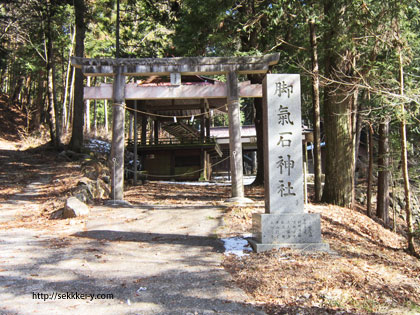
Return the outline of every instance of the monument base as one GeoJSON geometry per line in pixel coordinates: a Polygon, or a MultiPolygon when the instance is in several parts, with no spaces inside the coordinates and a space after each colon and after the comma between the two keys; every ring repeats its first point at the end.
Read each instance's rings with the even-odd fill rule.
{"type": "Polygon", "coordinates": [[[118,207],[118,208],[122,207],[131,208],[133,207],[132,204],[127,201],[123,200],[106,200],[104,203],[105,206],[114,207],[118,207]]]}
{"type": "Polygon", "coordinates": [[[269,251],[273,249],[287,248],[296,249],[304,251],[319,251],[326,252],[330,253],[331,251],[329,245],[329,244],[321,242],[322,243],[294,243],[272,244],[266,244],[258,243],[255,239],[249,238],[251,239],[247,239],[249,243],[255,252],[260,253],[260,252],[269,251]]]}
{"type": "Polygon", "coordinates": [[[322,242],[321,235],[320,214],[298,213],[284,213],[282,214],[254,214],[252,218],[253,222],[253,239],[248,240],[256,252],[260,252],[280,248],[292,248],[311,251],[329,251],[329,245],[322,242]]]}
{"type": "Polygon", "coordinates": [[[244,197],[232,197],[224,201],[226,203],[230,203],[236,205],[244,205],[253,203],[255,202],[251,199],[244,197]]]}

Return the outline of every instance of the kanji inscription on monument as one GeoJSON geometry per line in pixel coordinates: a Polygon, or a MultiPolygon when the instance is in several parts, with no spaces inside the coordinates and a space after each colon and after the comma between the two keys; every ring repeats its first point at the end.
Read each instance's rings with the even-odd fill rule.
{"type": "Polygon", "coordinates": [[[302,159],[302,138],[300,92],[300,79],[299,75],[267,75],[264,84],[264,118],[267,127],[264,129],[265,143],[265,162],[268,167],[265,170],[265,188],[266,196],[265,203],[266,213],[303,213],[303,182],[302,159]]]}
{"type": "Polygon", "coordinates": [[[321,241],[320,215],[305,213],[304,206],[303,183],[301,104],[300,97],[300,76],[296,74],[267,74],[263,84],[264,157],[265,212],[265,214],[253,214],[253,228],[254,240],[250,241],[256,252],[282,247],[302,248],[314,250],[328,250],[329,246],[321,241]]]}

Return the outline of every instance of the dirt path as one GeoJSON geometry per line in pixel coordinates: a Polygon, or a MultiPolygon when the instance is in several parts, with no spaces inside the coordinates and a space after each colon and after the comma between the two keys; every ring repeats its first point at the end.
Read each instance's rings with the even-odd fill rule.
{"type": "Polygon", "coordinates": [[[221,208],[212,206],[153,206],[143,205],[132,208],[93,207],[89,216],[81,219],[55,220],[39,220],[45,186],[52,187],[58,179],[54,171],[61,165],[40,163],[45,157],[15,151],[13,144],[0,142],[0,183],[3,195],[0,199],[0,314],[89,314],[93,312],[100,314],[263,314],[247,302],[246,294],[232,286],[230,275],[222,268],[223,249],[221,241],[214,237],[223,224],[221,208]]]}

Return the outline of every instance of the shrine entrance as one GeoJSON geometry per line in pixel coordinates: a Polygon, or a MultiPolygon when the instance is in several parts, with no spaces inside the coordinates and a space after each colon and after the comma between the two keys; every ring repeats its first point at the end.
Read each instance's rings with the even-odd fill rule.
{"type": "MultiPolygon", "coordinates": [[[[113,86],[86,87],[85,99],[113,99],[113,125],[111,155],[114,165],[112,169],[112,191],[114,199],[123,203],[124,163],[124,150],[125,146],[124,131],[125,110],[133,110],[136,119],[139,108],[146,110],[141,112],[150,114],[160,108],[167,113],[161,117],[172,118],[176,124],[178,118],[201,116],[200,145],[211,145],[210,140],[206,143],[207,116],[211,109],[220,109],[227,105],[229,120],[229,139],[231,178],[231,202],[246,202],[244,192],[240,113],[239,97],[263,97],[264,135],[265,214],[253,214],[253,231],[254,239],[250,241],[255,251],[262,251],[285,247],[329,251],[329,245],[322,242],[321,235],[320,214],[306,212],[303,203],[303,190],[300,76],[295,74],[270,74],[265,76],[263,86],[246,83],[239,84],[238,74],[267,74],[270,65],[278,63],[279,54],[258,57],[204,58],[122,59],[94,59],[72,58],[73,66],[81,68],[85,76],[114,76],[113,86]],[[182,76],[191,75],[211,75],[222,74],[226,76],[226,83],[213,84],[189,85],[182,84],[182,76]],[[170,82],[166,85],[149,86],[141,84],[126,84],[126,76],[153,76],[170,76],[170,82]]],[[[177,124],[171,132],[179,135],[193,133],[188,127],[177,124]]],[[[138,142],[136,131],[133,146],[136,155],[138,142]]],[[[155,145],[159,145],[159,139],[155,138],[155,145]]]]}
{"type": "MultiPolygon", "coordinates": [[[[188,139],[199,139],[199,143],[193,143],[198,150],[204,171],[206,167],[206,162],[211,154],[218,154],[216,144],[211,141],[209,130],[210,113],[215,110],[228,111],[229,123],[229,141],[231,180],[231,201],[240,202],[246,200],[244,194],[239,97],[263,97],[262,85],[238,81],[238,76],[244,74],[266,74],[271,66],[279,61],[279,53],[256,57],[206,57],[123,59],[95,59],[72,57],[72,66],[81,69],[85,76],[113,76],[113,83],[92,87],[85,87],[84,99],[108,99],[113,101],[113,114],[111,158],[114,163],[112,169],[112,195],[116,201],[123,201],[124,173],[124,157],[125,139],[124,134],[125,110],[130,110],[133,114],[135,127],[140,119],[142,123],[142,131],[139,139],[136,131],[130,145],[133,150],[136,162],[138,149],[147,150],[158,149],[159,145],[164,145],[165,138],[159,140],[158,131],[163,120],[172,120],[173,124],[166,124],[167,131],[178,139],[181,145],[188,146],[188,139]],[[185,84],[182,77],[216,75],[226,75],[226,83],[218,82],[201,82],[201,84],[185,84]],[[169,82],[155,85],[142,82],[126,83],[127,77],[151,77],[170,77],[169,82]],[[153,139],[145,139],[144,122],[148,115],[153,118],[155,132],[153,139]],[[199,134],[191,135],[196,132],[180,121],[181,119],[200,120],[199,134]]],[[[176,162],[176,154],[167,158],[170,164],[176,162]]],[[[170,170],[175,176],[176,169],[173,164],[170,170]]],[[[138,172],[134,172],[135,180],[138,172]]]]}

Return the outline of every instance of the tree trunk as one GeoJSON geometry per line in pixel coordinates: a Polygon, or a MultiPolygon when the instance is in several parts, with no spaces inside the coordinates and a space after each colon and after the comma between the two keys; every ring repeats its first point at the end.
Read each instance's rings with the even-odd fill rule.
{"type": "Polygon", "coordinates": [[[51,22],[52,14],[52,5],[49,0],[47,3],[48,8],[47,15],[47,29],[46,27],[47,51],[46,55],[47,63],[48,89],[48,104],[49,108],[48,111],[49,123],[51,135],[51,140],[55,147],[59,147],[61,142],[60,125],[59,115],[58,104],[56,97],[55,67],[54,61],[53,38],[51,22]]]}
{"type": "Polygon", "coordinates": [[[26,132],[28,132],[30,127],[30,123],[32,115],[32,92],[34,84],[31,75],[28,75],[25,86],[25,91],[24,104],[26,115],[26,129],[25,127],[26,132]]]}
{"type": "Polygon", "coordinates": [[[315,201],[318,202],[321,200],[322,192],[322,172],[321,149],[320,109],[319,74],[319,70],[317,48],[317,43],[315,25],[315,21],[312,19],[308,21],[309,25],[310,33],[311,54],[312,64],[312,101],[313,105],[314,143],[314,175],[315,197],[315,201]]]}
{"type": "Polygon", "coordinates": [[[347,91],[341,87],[333,86],[334,84],[326,88],[324,108],[324,121],[326,140],[326,163],[327,167],[325,173],[325,183],[322,201],[344,207],[351,207],[353,202],[354,166],[354,157],[352,133],[351,111],[352,107],[353,97],[349,95],[347,91]]]}
{"type": "Polygon", "coordinates": [[[31,95],[32,91],[33,81],[31,77],[31,74],[28,74],[26,80],[24,90],[24,94],[22,98],[22,102],[24,106],[28,109],[29,109],[31,101],[31,95]]]}
{"type": "MultiPolygon", "coordinates": [[[[264,157],[263,134],[263,102],[262,98],[254,98],[254,111],[255,115],[254,122],[256,131],[257,145],[257,171],[255,179],[252,185],[255,186],[260,186],[264,185],[264,157]]],[[[264,77],[260,75],[249,75],[248,77],[252,84],[262,84],[263,79],[264,77]]]]}
{"type": "Polygon", "coordinates": [[[367,128],[368,128],[368,141],[369,159],[368,164],[367,195],[367,215],[372,218],[372,209],[371,204],[372,188],[373,168],[373,129],[371,125],[369,124],[367,128]]]}
{"type": "MultiPolygon", "coordinates": [[[[89,134],[91,130],[90,119],[90,100],[86,100],[85,103],[85,131],[88,135],[89,134]]],[[[88,76],[87,79],[87,84],[86,84],[89,88],[91,85],[91,77],[88,76]]]]}
{"type": "MultiPolygon", "coordinates": [[[[46,52],[45,50],[46,61],[47,83],[47,104],[48,104],[46,113],[47,123],[49,127],[51,143],[55,144],[56,143],[54,130],[53,117],[54,113],[53,112],[54,106],[53,102],[52,83],[52,72],[51,63],[49,58],[51,57],[49,50],[49,43],[46,43],[45,46],[46,52]]],[[[49,16],[48,18],[48,22],[50,20],[49,16]]]]}
{"type": "Polygon", "coordinates": [[[48,64],[47,66],[47,88],[48,106],[46,114],[47,118],[47,123],[49,127],[50,133],[51,142],[55,145],[57,142],[55,138],[54,127],[53,118],[54,120],[54,110],[53,112],[54,106],[53,102],[52,83],[52,70],[48,64]]]}
{"type": "Polygon", "coordinates": [[[379,132],[378,155],[378,181],[377,204],[377,208],[376,213],[377,217],[381,218],[386,226],[388,225],[389,221],[389,179],[390,175],[389,164],[389,118],[385,118],[385,121],[381,122],[379,126],[379,132]]]}
{"type": "Polygon", "coordinates": [[[72,68],[72,76],[70,88],[70,92],[68,106],[68,111],[66,123],[66,132],[68,132],[70,126],[70,122],[71,122],[73,118],[74,102],[74,95],[75,77],[75,68],[72,68]]]}
{"type": "Polygon", "coordinates": [[[337,47],[333,46],[334,39],[337,35],[338,20],[333,0],[324,2],[324,13],[328,18],[330,25],[327,25],[325,48],[325,77],[331,80],[324,90],[324,126],[326,141],[326,159],[325,182],[322,201],[333,204],[345,207],[351,207],[353,203],[354,189],[354,141],[353,137],[354,133],[354,110],[356,93],[352,86],[351,82],[348,78],[352,78],[353,65],[354,59],[350,51],[337,52],[337,47]]]}
{"type": "Polygon", "coordinates": [[[68,116],[70,111],[71,110],[67,111],[67,103],[69,88],[70,81],[71,65],[71,60],[70,58],[73,52],[73,48],[75,39],[75,31],[74,29],[71,40],[71,45],[69,51],[68,61],[65,80],[64,92],[64,96],[62,108],[62,122],[63,132],[68,130],[68,125],[67,127],[68,121],[68,116]]]}
{"type": "MultiPolygon", "coordinates": [[[[358,159],[359,155],[360,143],[361,132],[363,127],[363,120],[361,114],[360,116],[360,112],[361,108],[357,110],[356,120],[355,139],[355,168],[357,168],[358,159]]],[[[356,187],[358,183],[358,179],[355,173],[355,177],[354,186],[356,187]]]]}
{"type": "MultiPolygon", "coordinates": [[[[79,153],[83,145],[84,108],[83,95],[83,75],[81,69],[75,69],[74,105],[73,125],[71,141],[70,142],[70,147],[75,151],[79,153]]],[[[78,57],[83,57],[84,51],[85,23],[84,20],[85,9],[85,5],[84,0],[74,0],[75,16],[76,37],[75,54],[78,57]]]]}
{"type": "Polygon", "coordinates": [[[55,65],[54,60],[52,60],[52,88],[52,92],[54,108],[54,113],[55,133],[55,147],[59,147],[61,143],[61,128],[60,124],[61,120],[58,101],[57,100],[56,84],[55,65]]]}
{"type": "MultiPolygon", "coordinates": [[[[108,125],[108,100],[104,100],[104,122],[105,134],[108,135],[109,128],[108,125]]],[[[104,83],[106,83],[106,76],[104,79],[104,83]]]]}
{"type": "MultiPolygon", "coordinates": [[[[358,157],[358,150],[356,147],[358,144],[357,139],[357,135],[358,129],[357,131],[358,109],[358,101],[359,87],[354,87],[352,94],[352,104],[350,116],[351,122],[351,135],[352,143],[351,147],[352,153],[352,170],[351,174],[352,178],[352,196],[351,207],[355,206],[354,205],[354,199],[356,192],[355,193],[356,183],[356,165],[358,157]]],[[[356,60],[353,60],[354,65],[356,60]]]]}
{"type": "MultiPolygon", "coordinates": [[[[408,169],[407,145],[406,132],[405,108],[402,98],[400,107],[401,115],[400,131],[401,141],[401,157],[403,177],[404,182],[405,204],[406,219],[407,227],[408,252],[416,256],[416,252],[414,244],[414,235],[413,222],[411,208],[410,187],[408,169]]],[[[402,97],[404,94],[404,78],[403,61],[401,47],[399,47],[399,60],[400,66],[399,70],[400,82],[400,93],[402,97]]]]}
{"type": "Polygon", "coordinates": [[[18,102],[19,101],[19,97],[22,89],[24,85],[24,76],[20,76],[17,80],[13,94],[12,98],[12,102],[13,104],[18,102]]]}
{"type": "Polygon", "coordinates": [[[4,68],[0,69],[0,92],[1,90],[4,94],[5,88],[4,84],[6,80],[5,81],[7,74],[7,63],[6,66],[4,68]]]}
{"type": "Polygon", "coordinates": [[[44,75],[42,71],[40,71],[38,75],[38,82],[36,98],[34,102],[35,110],[34,108],[31,123],[31,130],[37,130],[40,128],[41,122],[41,117],[43,113],[44,109],[43,97],[44,91],[45,80],[44,79],[44,75]]]}

